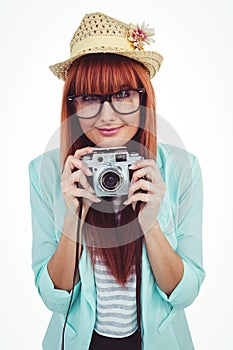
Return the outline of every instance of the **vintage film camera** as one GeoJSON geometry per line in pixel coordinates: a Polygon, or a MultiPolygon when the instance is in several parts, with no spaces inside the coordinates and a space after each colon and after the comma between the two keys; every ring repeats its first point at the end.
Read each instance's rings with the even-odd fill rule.
{"type": "Polygon", "coordinates": [[[97,197],[114,196],[118,196],[127,195],[132,172],[129,168],[130,165],[138,160],[143,159],[137,152],[128,152],[125,146],[120,147],[100,148],[93,148],[93,153],[89,155],[82,157],[82,159],[88,166],[93,173],[92,185],[94,190],[97,197]]]}

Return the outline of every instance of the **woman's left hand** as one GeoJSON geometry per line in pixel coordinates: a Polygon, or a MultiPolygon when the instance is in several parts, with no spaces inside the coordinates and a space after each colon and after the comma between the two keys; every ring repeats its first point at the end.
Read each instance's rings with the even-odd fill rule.
{"type": "Polygon", "coordinates": [[[141,227],[145,234],[157,221],[157,217],[159,212],[160,205],[165,193],[166,185],[163,180],[161,176],[160,172],[155,161],[151,159],[145,159],[137,161],[128,168],[134,170],[132,177],[131,183],[129,187],[128,198],[124,203],[126,205],[132,204],[134,211],[138,201],[142,201],[139,209],[138,220],[141,227]]]}

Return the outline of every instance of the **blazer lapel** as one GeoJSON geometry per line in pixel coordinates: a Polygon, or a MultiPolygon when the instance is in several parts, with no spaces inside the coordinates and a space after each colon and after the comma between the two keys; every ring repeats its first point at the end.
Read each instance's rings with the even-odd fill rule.
{"type": "Polygon", "coordinates": [[[81,258],[79,264],[79,269],[82,286],[81,288],[82,288],[83,295],[91,307],[93,311],[94,315],[95,314],[96,306],[96,289],[94,279],[94,275],[93,268],[91,264],[90,258],[86,250],[86,248],[84,244],[83,246],[83,250],[81,258]]]}

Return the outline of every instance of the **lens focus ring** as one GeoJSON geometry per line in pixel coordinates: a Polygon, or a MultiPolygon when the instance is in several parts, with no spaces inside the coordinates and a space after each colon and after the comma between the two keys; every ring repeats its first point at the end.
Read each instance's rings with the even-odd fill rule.
{"type": "Polygon", "coordinates": [[[106,168],[99,176],[99,184],[102,190],[108,192],[114,192],[118,190],[121,186],[122,184],[123,177],[119,170],[116,168],[106,168]]]}

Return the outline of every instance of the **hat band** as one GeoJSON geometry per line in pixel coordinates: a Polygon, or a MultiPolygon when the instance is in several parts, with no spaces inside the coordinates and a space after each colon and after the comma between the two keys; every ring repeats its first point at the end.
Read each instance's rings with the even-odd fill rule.
{"type": "Polygon", "coordinates": [[[105,47],[111,47],[117,51],[118,50],[135,51],[133,46],[130,41],[123,37],[118,37],[108,35],[110,36],[103,36],[87,37],[85,38],[81,41],[75,43],[72,49],[71,54],[71,58],[75,57],[76,56],[82,52],[91,51],[93,50],[91,49],[95,49],[98,47],[102,49],[105,47]]]}

